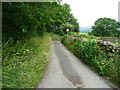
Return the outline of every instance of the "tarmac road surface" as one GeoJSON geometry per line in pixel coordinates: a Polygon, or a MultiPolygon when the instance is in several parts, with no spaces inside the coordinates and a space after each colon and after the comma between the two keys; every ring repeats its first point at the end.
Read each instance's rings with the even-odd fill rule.
{"type": "Polygon", "coordinates": [[[41,82],[38,86],[38,88],[111,88],[111,86],[109,86],[107,81],[102,78],[93,71],[91,70],[77,58],[58,41],[52,41],[51,44],[50,58],[48,66],[44,76],[41,82]]]}

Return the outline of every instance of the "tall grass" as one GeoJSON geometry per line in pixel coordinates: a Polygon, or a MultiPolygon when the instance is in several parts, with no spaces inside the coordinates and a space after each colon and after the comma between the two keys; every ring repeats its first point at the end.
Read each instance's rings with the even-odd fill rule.
{"type": "Polygon", "coordinates": [[[23,42],[24,41],[17,41],[13,46],[9,46],[9,44],[7,47],[3,48],[3,67],[2,84],[3,88],[34,88],[40,81],[42,77],[43,72],[45,68],[45,66],[48,60],[50,42],[51,40],[49,36],[46,36],[42,37],[35,37],[28,39],[23,42]]]}

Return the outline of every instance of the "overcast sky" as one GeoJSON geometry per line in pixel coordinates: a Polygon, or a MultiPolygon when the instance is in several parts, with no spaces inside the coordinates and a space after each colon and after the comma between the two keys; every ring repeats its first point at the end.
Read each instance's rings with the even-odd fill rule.
{"type": "Polygon", "coordinates": [[[118,21],[118,3],[120,0],[63,0],[62,4],[63,3],[71,4],[70,5],[71,10],[72,8],[72,12],[76,19],[78,20],[80,27],[89,27],[93,25],[94,25],[94,23],[97,19],[101,17],[105,17],[112,18],[118,21]]]}

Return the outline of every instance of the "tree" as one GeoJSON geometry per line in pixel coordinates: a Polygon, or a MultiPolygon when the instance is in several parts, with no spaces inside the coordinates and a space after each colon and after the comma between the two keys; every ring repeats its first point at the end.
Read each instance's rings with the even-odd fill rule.
{"type": "Polygon", "coordinates": [[[109,18],[99,18],[99,19],[95,21],[94,26],[92,26],[92,34],[98,36],[116,36],[118,26],[118,22],[116,20],[109,18]]]}
{"type": "Polygon", "coordinates": [[[33,32],[38,32],[36,33],[40,35],[41,36],[45,35],[44,34],[44,32],[54,32],[58,34],[63,34],[66,32],[63,29],[64,24],[70,23],[73,27],[72,29],[78,31],[78,26],[79,28],[77,21],[70,12],[71,10],[69,6],[69,5],[66,4],[62,5],[60,4],[60,0],[57,1],[59,2],[31,2],[14,2],[16,3],[6,2],[2,3],[2,10],[3,8],[2,14],[3,22],[2,26],[3,34],[3,41],[7,42],[9,38],[14,38],[14,40],[21,40],[29,36],[33,36],[33,32]]]}
{"type": "Polygon", "coordinates": [[[120,28],[120,22],[118,22],[118,28],[120,28]]]}

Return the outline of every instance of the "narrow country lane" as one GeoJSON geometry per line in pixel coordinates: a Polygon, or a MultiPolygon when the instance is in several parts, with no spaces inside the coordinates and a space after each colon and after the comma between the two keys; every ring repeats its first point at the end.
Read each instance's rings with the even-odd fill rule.
{"type": "Polygon", "coordinates": [[[84,64],[77,58],[72,54],[58,41],[52,41],[51,46],[50,59],[47,71],[46,70],[45,75],[41,82],[38,86],[38,88],[110,88],[110,86],[109,86],[107,81],[103,79],[98,75],[92,71],[84,64]]]}

